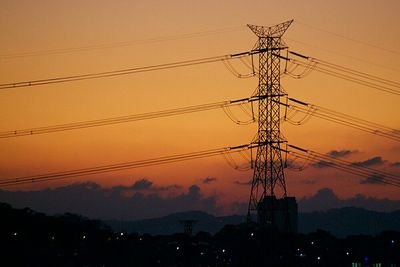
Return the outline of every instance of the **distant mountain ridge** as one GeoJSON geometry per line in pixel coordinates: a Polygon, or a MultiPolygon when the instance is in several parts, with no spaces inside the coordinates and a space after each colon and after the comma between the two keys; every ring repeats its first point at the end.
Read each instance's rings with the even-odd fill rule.
{"type": "Polygon", "coordinates": [[[337,209],[331,209],[327,211],[312,212],[299,214],[298,226],[301,233],[308,233],[320,229],[327,231],[338,237],[344,237],[348,235],[364,234],[367,235],[375,235],[385,230],[391,230],[400,231],[400,210],[389,212],[380,212],[368,210],[360,208],[348,207],[337,209]]]}
{"type": "MultiPolygon", "coordinates": [[[[298,222],[298,229],[299,233],[308,233],[313,232],[319,229],[327,231],[338,237],[344,237],[348,235],[357,235],[361,234],[374,235],[386,230],[400,231],[400,210],[389,212],[380,212],[372,211],[360,208],[346,207],[347,208],[333,209],[326,211],[299,213],[298,222]]],[[[153,235],[167,235],[182,232],[184,227],[178,222],[181,220],[196,220],[197,222],[193,228],[193,232],[205,231],[214,234],[228,224],[238,224],[246,222],[246,216],[239,215],[225,216],[217,217],[201,211],[190,211],[184,212],[174,213],[164,217],[133,221],[105,221],[105,223],[112,227],[115,231],[134,232],[142,234],[147,233],[153,235]]]]}
{"type": "Polygon", "coordinates": [[[163,217],[133,221],[123,221],[123,222],[114,220],[104,221],[107,224],[112,227],[115,231],[136,232],[141,234],[148,233],[154,235],[168,235],[176,233],[183,232],[183,227],[180,223],[181,220],[194,220],[196,221],[193,227],[194,234],[195,232],[202,231],[214,234],[224,227],[225,225],[232,224],[239,224],[244,222],[246,218],[245,216],[237,215],[217,217],[201,211],[189,211],[185,212],[174,213],[163,217]]]}

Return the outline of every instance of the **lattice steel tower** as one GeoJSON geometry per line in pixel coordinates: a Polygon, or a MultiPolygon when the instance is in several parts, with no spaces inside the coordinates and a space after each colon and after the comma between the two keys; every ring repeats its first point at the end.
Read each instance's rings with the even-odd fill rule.
{"type": "Polygon", "coordinates": [[[284,141],[281,137],[280,124],[280,100],[284,95],[280,85],[280,78],[281,74],[280,63],[280,52],[287,47],[281,38],[293,21],[291,20],[271,27],[267,27],[251,25],[247,25],[258,37],[255,49],[260,50],[259,57],[259,81],[257,94],[259,99],[258,116],[258,137],[257,141],[258,145],[254,166],[254,171],[248,210],[248,219],[251,220],[251,213],[257,211],[259,223],[266,224],[275,224],[276,212],[273,211],[279,209],[282,203],[278,203],[278,199],[286,199],[287,195],[281,151],[281,146],[284,141]]]}

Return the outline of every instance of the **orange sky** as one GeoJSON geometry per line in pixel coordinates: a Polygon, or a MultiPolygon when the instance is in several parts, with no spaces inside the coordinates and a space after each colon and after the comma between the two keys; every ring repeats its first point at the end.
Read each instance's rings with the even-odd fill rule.
{"type": "MultiPolygon", "coordinates": [[[[398,52],[400,45],[399,18],[400,1],[371,1],[182,1],[121,1],[17,1],[5,0],[0,5],[0,83],[12,82],[111,70],[227,54],[250,50],[256,41],[255,35],[244,26],[248,23],[269,26],[294,18],[294,22],[285,35],[285,39],[291,50],[393,80],[399,80],[400,55],[335,36],[327,31],[398,52]],[[47,50],[112,44],[128,42],[126,46],[58,54],[44,53],[36,56],[6,57],[15,54],[47,50]],[[160,42],[149,42],[144,40],[225,29],[222,33],[160,42]]],[[[246,97],[252,93],[257,84],[257,78],[239,79],[231,75],[221,63],[210,64],[135,75],[0,91],[0,130],[4,131],[125,115],[246,97]]],[[[81,130],[0,140],[0,178],[7,178],[115,163],[248,143],[256,132],[256,125],[240,126],[233,124],[220,109],[196,114],[81,130]]],[[[398,97],[317,73],[313,73],[300,81],[286,77],[281,82],[289,96],[399,129],[400,125],[398,113],[398,97]]],[[[247,181],[253,173],[234,171],[219,157],[67,180],[60,182],[31,184],[21,187],[25,189],[41,188],[91,179],[104,185],[127,184],[143,177],[148,177],[157,184],[181,184],[188,186],[208,176],[218,177],[216,182],[201,187],[208,194],[220,194],[222,202],[234,199],[247,200],[250,187],[234,185],[235,180],[247,181]]],[[[379,155],[389,162],[399,162],[400,144],[313,118],[309,123],[299,127],[283,124],[283,130],[290,143],[325,153],[331,150],[349,149],[360,151],[350,160],[361,161],[379,155]]],[[[387,186],[367,186],[359,184],[359,178],[334,171],[309,170],[302,173],[287,172],[288,192],[299,197],[311,194],[320,188],[331,187],[343,198],[359,193],[381,197],[400,198],[398,189],[387,186]],[[314,184],[303,184],[306,179],[316,180],[314,184]]]]}

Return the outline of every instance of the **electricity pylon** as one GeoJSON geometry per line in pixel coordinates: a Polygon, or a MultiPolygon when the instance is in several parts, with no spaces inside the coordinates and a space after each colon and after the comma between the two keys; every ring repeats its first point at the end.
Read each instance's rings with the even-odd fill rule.
{"type": "Polygon", "coordinates": [[[281,151],[281,146],[285,141],[281,139],[280,122],[280,98],[285,95],[280,85],[280,78],[281,74],[280,63],[280,56],[281,50],[287,48],[281,38],[293,21],[292,20],[271,27],[267,27],[251,25],[247,25],[258,37],[255,49],[259,50],[259,78],[258,91],[257,95],[259,99],[258,114],[258,135],[256,141],[258,145],[255,161],[253,166],[254,172],[251,187],[251,191],[248,209],[248,220],[250,221],[252,212],[257,211],[258,215],[258,221],[264,224],[274,224],[274,211],[276,208],[270,206],[276,205],[276,199],[286,199],[287,195],[284,173],[284,169],[281,151]],[[270,203],[265,205],[264,201],[270,203]]]}

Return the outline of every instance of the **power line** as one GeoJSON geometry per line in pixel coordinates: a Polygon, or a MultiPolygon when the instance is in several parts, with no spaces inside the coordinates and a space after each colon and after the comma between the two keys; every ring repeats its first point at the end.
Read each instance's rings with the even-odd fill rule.
{"type": "Polygon", "coordinates": [[[400,131],[389,127],[352,116],[319,106],[301,101],[291,98],[287,99],[294,104],[280,103],[290,109],[284,118],[284,119],[293,124],[298,125],[305,123],[311,116],[319,118],[346,126],[366,132],[379,136],[387,138],[395,141],[400,142],[400,131]],[[296,114],[291,114],[290,112],[291,110],[296,112],[300,112],[307,115],[297,122],[293,120],[293,119],[296,114]]]}
{"type": "Polygon", "coordinates": [[[391,86],[396,88],[400,88],[400,82],[398,82],[380,77],[367,73],[352,69],[348,67],[343,66],[333,63],[312,57],[300,54],[299,52],[289,51],[289,53],[295,56],[299,57],[308,61],[307,63],[290,58],[284,58],[287,60],[295,64],[298,64],[303,66],[307,66],[311,64],[315,65],[315,69],[330,72],[334,74],[341,75],[350,79],[358,79],[356,80],[374,85],[373,82],[379,83],[375,86],[379,86],[379,84],[386,86],[391,86]],[[324,68],[319,67],[319,65],[326,67],[324,68]],[[350,76],[352,76],[358,77],[356,78],[350,76]],[[330,68],[329,70],[325,68],[330,68]]]}
{"type": "Polygon", "coordinates": [[[343,66],[325,61],[319,59],[313,58],[311,59],[321,65],[324,65],[330,68],[340,71],[344,72],[345,71],[350,74],[376,82],[377,82],[388,85],[389,86],[393,86],[399,88],[400,88],[400,83],[398,82],[379,77],[374,75],[359,71],[343,66]]]}
{"type": "Polygon", "coordinates": [[[3,54],[0,55],[0,59],[9,59],[36,56],[46,55],[63,54],[80,52],[96,50],[103,49],[107,49],[137,45],[178,40],[188,39],[231,32],[245,30],[245,26],[238,26],[234,27],[229,27],[206,31],[202,31],[168,36],[164,36],[145,39],[139,40],[119,42],[98,44],[96,45],[91,45],[65,48],[49,49],[34,51],[29,51],[17,53],[3,54]]]}
{"type": "Polygon", "coordinates": [[[0,182],[0,186],[9,186],[30,183],[34,182],[55,180],[76,177],[86,175],[90,175],[117,171],[164,164],[196,159],[238,152],[258,146],[254,144],[247,144],[231,147],[227,147],[216,149],[205,150],[201,151],[162,157],[150,159],[127,162],[93,167],[72,170],[43,174],[13,178],[1,179],[0,182]]]}
{"type": "Polygon", "coordinates": [[[371,176],[372,175],[378,175],[383,178],[385,178],[385,181],[396,183],[400,185],[400,177],[391,173],[364,166],[361,165],[356,163],[343,160],[344,159],[336,158],[332,157],[324,154],[309,150],[309,154],[315,155],[322,159],[327,159],[331,161],[335,164],[342,164],[342,165],[359,171],[371,176]]]}
{"type": "Polygon", "coordinates": [[[376,183],[386,184],[398,187],[400,187],[400,176],[399,176],[386,172],[368,167],[366,167],[347,161],[329,156],[310,150],[305,149],[300,147],[288,144],[288,147],[292,148],[292,150],[286,150],[286,152],[295,156],[295,157],[303,159],[312,162],[320,167],[329,167],[333,168],[366,178],[376,183]]]}
{"type": "Polygon", "coordinates": [[[262,50],[254,50],[233,54],[229,54],[220,56],[208,57],[190,60],[168,63],[139,67],[116,70],[103,72],[92,73],[68,76],[49,78],[37,80],[14,82],[10,83],[6,83],[0,84],[0,89],[10,89],[24,87],[29,87],[43,85],[53,84],[77,81],[85,80],[119,76],[161,70],[190,66],[211,63],[221,61],[231,60],[231,59],[244,57],[249,56],[263,52],[262,50]]]}
{"type": "MultiPolygon", "coordinates": [[[[311,71],[315,70],[328,75],[349,81],[372,88],[389,93],[396,95],[400,95],[400,83],[392,80],[386,79],[363,72],[359,71],[343,66],[325,61],[315,58],[303,55],[299,53],[292,51],[288,52],[293,55],[301,58],[307,60],[307,62],[302,61],[287,57],[281,56],[280,57],[298,66],[301,66],[311,71]]],[[[288,70],[286,73],[296,78],[300,78],[305,75],[295,75],[288,70]]]]}
{"type": "MultiPolygon", "coordinates": [[[[244,104],[258,100],[255,96],[250,98],[247,98],[211,103],[184,107],[160,111],[129,115],[95,120],[78,122],[63,124],[17,130],[0,132],[0,138],[7,138],[41,134],[57,132],[87,128],[131,122],[157,118],[174,116],[184,114],[204,111],[222,108],[224,111],[230,107],[234,107],[237,106],[242,107],[244,104]]],[[[231,116],[231,112],[226,115],[231,116]]],[[[235,123],[239,123],[235,119],[235,123]]]]}
{"type": "MultiPolygon", "coordinates": [[[[298,75],[292,73],[293,69],[287,73],[300,78],[314,70],[393,94],[400,95],[400,91],[394,88],[400,88],[400,83],[385,79],[325,61],[309,57],[290,51],[291,54],[307,60],[306,62],[278,55],[271,49],[265,48],[236,54],[230,54],[155,65],[92,73],[19,82],[0,84],[0,89],[7,89],[52,84],[117,76],[182,67],[222,61],[232,73],[240,77],[252,77],[256,72],[255,66],[251,64],[252,73],[245,75],[239,75],[235,69],[227,62],[235,58],[241,59],[245,57],[267,52],[271,56],[285,59],[297,66],[305,67],[306,71],[298,75]]],[[[259,139],[258,143],[196,152],[150,159],[58,172],[0,180],[0,186],[14,185],[40,181],[46,181],[122,170],[176,162],[219,155],[225,155],[236,152],[241,152],[245,149],[269,145],[273,149],[282,150],[270,144],[259,139]]],[[[0,138],[55,132],[114,124],[176,115],[219,108],[224,108],[249,102],[250,98],[220,102],[161,111],[88,121],[42,127],[4,132],[0,133],[0,138]]],[[[285,151],[301,158],[310,158],[314,162],[369,178],[378,182],[400,186],[400,177],[377,170],[356,165],[309,150],[300,149],[289,144],[290,147],[304,152],[303,154],[293,151],[285,151]]],[[[383,126],[313,105],[305,104],[309,109],[293,105],[288,106],[307,115],[311,115],[362,130],[368,131],[383,136],[374,127],[383,130],[383,126]]],[[[89,46],[78,48],[83,50],[100,49],[100,47],[89,46]]],[[[264,27],[252,26],[257,33],[264,27]]],[[[266,95],[259,93],[257,101],[266,95]]],[[[261,75],[263,79],[268,76],[268,72],[261,75]]],[[[57,53],[62,51],[46,51],[50,53],[57,53]]],[[[391,136],[399,142],[399,137],[391,136]]],[[[288,99],[294,102],[301,102],[293,99],[288,99]]],[[[279,99],[280,95],[272,95],[279,99]]],[[[285,142],[279,140],[278,144],[285,142]]],[[[390,134],[384,137],[390,138],[390,134]]]]}
{"type": "MultiPolygon", "coordinates": [[[[362,79],[353,77],[350,75],[351,73],[345,71],[339,72],[341,71],[334,71],[324,68],[317,66],[313,69],[315,70],[321,73],[322,73],[338,78],[349,81],[354,83],[372,88],[381,91],[389,93],[396,95],[400,95],[400,91],[389,87],[384,85],[377,84],[372,82],[366,81],[362,79]]],[[[294,61],[295,63],[304,66],[308,66],[304,63],[299,61],[294,61]]]]}
{"type": "Polygon", "coordinates": [[[350,59],[368,64],[369,65],[381,68],[392,71],[398,72],[400,70],[399,69],[387,66],[388,65],[379,64],[375,62],[370,61],[363,58],[356,57],[353,55],[342,53],[329,49],[314,45],[315,44],[310,44],[306,42],[293,39],[294,38],[286,38],[286,39],[296,43],[317,49],[331,54],[338,55],[345,58],[350,59]]]}
{"type": "Polygon", "coordinates": [[[392,181],[375,173],[376,172],[365,172],[361,171],[356,168],[351,168],[350,166],[336,163],[330,161],[320,160],[319,161],[317,157],[311,157],[302,155],[302,154],[291,151],[291,153],[295,155],[298,158],[302,159],[307,160],[321,167],[327,167],[332,168],[349,173],[355,175],[363,177],[368,179],[374,183],[381,184],[385,184],[397,187],[400,187],[400,182],[397,180],[392,181]]]}
{"type": "Polygon", "coordinates": [[[362,44],[362,45],[377,49],[394,54],[399,55],[400,55],[400,52],[373,44],[363,41],[346,36],[330,31],[308,24],[309,23],[300,22],[297,20],[296,19],[296,23],[310,28],[321,32],[327,33],[334,36],[350,41],[356,43],[362,44]]]}

